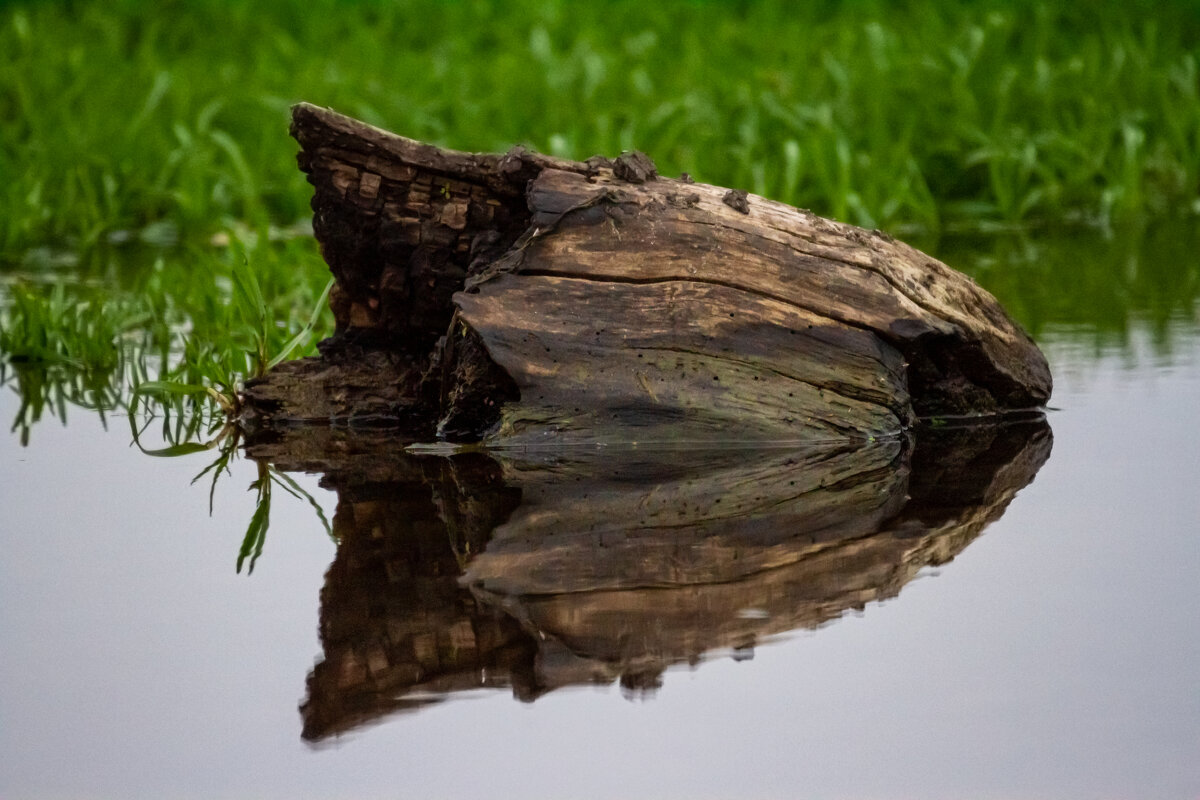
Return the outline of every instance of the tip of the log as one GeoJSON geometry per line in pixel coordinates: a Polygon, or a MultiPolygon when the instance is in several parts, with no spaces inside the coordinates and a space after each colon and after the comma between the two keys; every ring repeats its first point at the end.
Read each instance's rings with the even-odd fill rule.
{"type": "MultiPolygon", "coordinates": [[[[295,138],[298,131],[303,131],[313,127],[340,128],[347,130],[359,129],[364,130],[372,127],[365,123],[346,116],[328,108],[305,102],[301,102],[291,106],[291,135],[295,138]]],[[[381,129],[375,129],[385,134],[381,129]]]]}
{"type": "Polygon", "coordinates": [[[299,103],[293,106],[290,133],[306,151],[314,151],[322,147],[331,147],[362,154],[377,152],[400,163],[428,169],[454,176],[476,175],[487,158],[494,160],[496,156],[486,157],[442,148],[410,139],[345,115],[331,109],[307,103],[299,103]]]}
{"type": "Polygon", "coordinates": [[[314,104],[302,101],[291,106],[291,114],[293,118],[307,114],[315,114],[329,110],[314,104]]]}
{"type": "Polygon", "coordinates": [[[385,144],[415,146],[426,152],[434,152],[465,156],[469,154],[443,149],[402,136],[330,109],[301,101],[291,107],[291,132],[294,138],[298,138],[296,132],[323,131],[328,134],[346,137],[347,141],[359,139],[371,144],[385,144]]]}
{"type": "Polygon", "coordinates": [[[504,154],[467,152],[445,148],[411,139],[345,115],[332,109],[301,101],[292,106],[289,133],[306,152],[312,153],[323,147],[370,156],[459,180],[486,184],[507,194],[522,194],[527,183],[543,169],[583,170],[584,166],[576,162],[537,153],[520,145],[514,145],[504,154]]]}

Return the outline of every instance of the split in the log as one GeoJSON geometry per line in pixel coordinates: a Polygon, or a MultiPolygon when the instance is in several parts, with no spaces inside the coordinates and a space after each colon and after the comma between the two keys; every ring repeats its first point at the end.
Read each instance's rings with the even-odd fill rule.
{"type": "Polygon", "coordinates": [[[415,437],[505,443],[596,441],[823,441],[877,437],[905,430],[917,416],[975,414],[1042,406],[1050,396],[1051,380],[1045,357],[992,297],[964,275],[882,233],[855,228],[742,192],[660,176],[642,153],[576,163],[516,149],[502,156],[459,153],[408,140],[312,105],[295,107],[291,132],[303,147],[298,161],[314,186],[314,232],[337,283],[330,297],[337,333],[321,346],[322,357],[288,364],[244,387],[250,419],[258,423],[392,423],[415,437]]]}

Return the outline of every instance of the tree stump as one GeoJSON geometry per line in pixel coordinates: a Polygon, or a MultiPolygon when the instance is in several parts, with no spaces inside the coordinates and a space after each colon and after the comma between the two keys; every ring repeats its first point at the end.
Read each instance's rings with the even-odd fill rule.
{"type": "Polygon", "coordinates": [[[743,192],[658,176],[651,160],[640,153],[574,162],[515,149],[503,155],[465,154],[413,141],[303,103],[294,108],[291,132],[301,145],[299,164],[313,186],[314,233],[337,282],[330,299],[337,332],[320,346],[321,356],[284,364],[244,388],[247,419],[259,425],[302,422],[396,424],[412,437],[510,444],[627,441],[824,441],[880,437],[907,429],[917,416],[979,414],[1044,406],[1053,386],[1045,357],[993,297],[964,275],[885,234],[842,224],[743,192]]]}

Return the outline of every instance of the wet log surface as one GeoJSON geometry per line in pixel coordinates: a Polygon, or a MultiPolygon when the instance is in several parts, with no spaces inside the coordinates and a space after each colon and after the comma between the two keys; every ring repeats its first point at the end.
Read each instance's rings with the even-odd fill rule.
{"type": "Polygon", "coordinates": [[[247,453],[283,469],[321,472],[323,485],[339,494],[334,526],[339,548],[322,590],[320,630],[324,656],[308,677],[308,696],[302,708],[305,739],[318,742],[397,712],[416,709],[480,687],[506,687],[527,702],[562,686],[619,681],[627,693],[653,691],[671,664],[695,664],[717,653],[748,657],[756,645],[792,630],[816,628],[850,611],[895,595],[923,568],[948,562],[1003,513],[1015,493],[1030,482],[1051,451],[1051,433],[1040,415],[1028,420],[954,428],[919,427],[913,436],[863,443],[790,448],[603,448],[433,454],[405,451],[388,435],[332,427],[263,431],[251,439],[247,453]]]}
{"type": "Polygon", "coordinates": [[[516,149],[504,155],[469,155],[414,142],[315,106],[299,105],[293,111],[292,133],[302,146],[299,162],[313,186],[314,232],[337,283],[330,298],[337,329],[318,357],[288,364],[246,386],[247,423],[260,427],[301,422],[392,424],[415,438],[514,444],[544,442],[847,441],[898,433],[920,415],[974,414],[1042,406],[1050,396],[1051,380],[1044,356],[990,295],[960,273],[884,234],[856,228],[742,192],[657,176],[652,161],[638,153],[573,163],[516,149]]]}

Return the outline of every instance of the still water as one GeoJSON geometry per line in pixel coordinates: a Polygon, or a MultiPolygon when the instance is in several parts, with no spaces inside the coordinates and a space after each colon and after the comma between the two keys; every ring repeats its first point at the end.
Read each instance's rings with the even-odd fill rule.
{"type": "MultiPolygon", "coordinates": [[[[1057,377],[1053,408],[1045,417],[989,427],[919,429],[912,438],[838,450],[588,451],[416,456],[363,436],[257,441],[251,451],[298,480],[332,520],[332,539],[309,504],[277,491],[264,550],[251,575],[234,571],[260,467],[243,458],[218,485],[211,516],[206,486],[190,483],[212,454],[156,460],[131,447],[126,421],[68,408],[68,423],[39,422],[25,448],[13,431],[0,454],[4,554],[0,577],[0,797],[462,797],[1193,798],[1200,795],[1200,608],[1200,476],[1195,419],[1200,407],[1200,326],[1196,325],[1197,251],[1178,238],[963,244],[940,253],[950,264],[966,265],[1034,331],[1057,377]]],[[[6,386],[0,416],[14,419],[20,399],[6,386]]]]}

